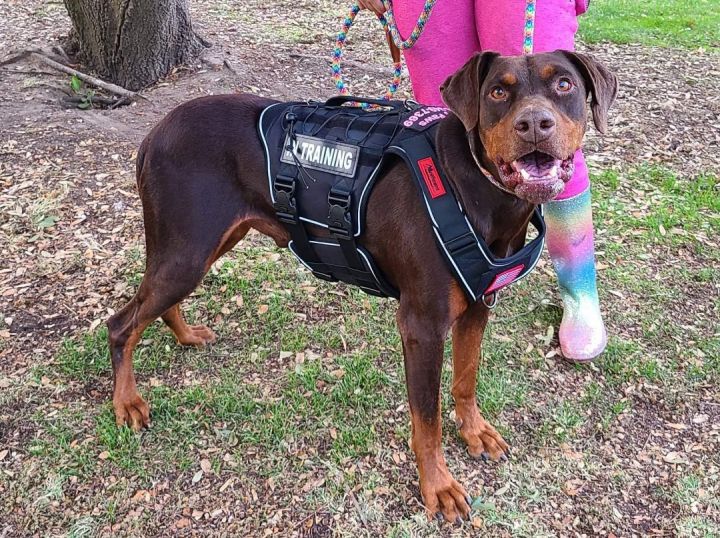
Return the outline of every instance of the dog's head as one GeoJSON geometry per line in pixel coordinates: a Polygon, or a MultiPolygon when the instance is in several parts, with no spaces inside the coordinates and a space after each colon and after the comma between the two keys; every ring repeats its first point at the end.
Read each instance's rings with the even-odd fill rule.
{"type": "Polygon", "coordinates": [[[603,134],[607,126],[607,111],[617,95],[617,78],[602,65],[587,55],[566,51],[556,51],[551,53],[506,57],[493,52],[477,54],[443,84],[441,90],[444,101],[463,123],[471,141],[471,151],[478,152],[475,156],[493,175],[500,185],[520,198],[536,204],[551,200],[560,193],[573,174],[573,156],[581,146],[587,123],[587,98],[591,96],[591,109],[596,128],[603,134]],[[476,134],[483,147],[473,147],[472,142],[476,134]]]}

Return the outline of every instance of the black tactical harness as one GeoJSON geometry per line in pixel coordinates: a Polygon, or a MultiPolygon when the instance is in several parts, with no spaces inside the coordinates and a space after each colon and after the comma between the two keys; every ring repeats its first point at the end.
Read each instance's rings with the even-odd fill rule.
{"type": "Polygon", "coordinates": [[[286,227],[291,237],[289,249],[316,277],[331,281],[341,281],[357,286],[372,295],[398,297],[399,293],[385,278],[369,253],[357,242],[363,233],[367,201],[388,155],[400,156],[411,170],[429,216],[438,245],[450,267],[471,300],[485,300],[500,289],[522,278],[534,268],[541,254],[544,242],[545,226],[540,210],[535,208],[531,222],[538,232],[535,238],[509,258],[496,258],[482,238],[475,233],[438,162],[434,147],[438,121],[447,116],[448,109],[418,105],[412,102],[361,100],[384,107],[368,110],[343,104],[360,98],[343,96],[332,98],[325,103],[313,102],[278,103],[264,109],[259,120],[258,129],[265,148],[269,189],[278,218],[286,227]],[[312,226],[328,229],[330,237],[313,237],[312,226]]]}

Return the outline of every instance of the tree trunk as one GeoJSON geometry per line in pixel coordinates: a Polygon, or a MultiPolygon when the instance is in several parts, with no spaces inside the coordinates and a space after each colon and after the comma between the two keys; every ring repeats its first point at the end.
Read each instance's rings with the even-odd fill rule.
{"type": "Polygon", "coordinates": [[[187,0],[63,0],[72,21],[82,60],[103,78],[131,90],[138,90],[153,83],[170,72],[173,67],[192,61],[207,44],[193,32],[187,0]]]}

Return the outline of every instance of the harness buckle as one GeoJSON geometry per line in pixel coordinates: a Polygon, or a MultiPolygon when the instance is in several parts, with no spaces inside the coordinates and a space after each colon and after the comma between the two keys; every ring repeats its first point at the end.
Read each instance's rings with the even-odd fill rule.
{"type": "Polygon", "coordinates": [[[295,224],[297,220],[297,210],[295,198],[296,179],[294,177],[278,174],[275,179],[273,185],[275,197],[274,207],[277,216],[280,221],[289,224],[295,224]]]}
{"type": "Polygon", "coordinates": [[[477,245],[477,241],[471,232],[466,232],[466,233],[443,243],[451,256],[452,257],[463,253],[469,249],[477,245]]]}
{"type": "Polygon", "coordinates": [[[334,186],[329,192],[328,197],[329,211],[327,220],[329,230],[332,235],[344,239],[349,239],[352,235],[352,223],[350,215],[351,197],[350,191],[334,186]]]}

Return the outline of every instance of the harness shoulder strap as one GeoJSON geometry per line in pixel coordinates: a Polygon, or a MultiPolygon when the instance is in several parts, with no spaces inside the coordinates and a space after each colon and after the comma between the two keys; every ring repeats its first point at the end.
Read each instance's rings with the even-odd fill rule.
{"type": "Polygon", "coordinates": [[[523,277],[533,269],[542,251],[545,227],[541,214],[537,207],[530,222],[538,229],[538,236],[514,255],[503,259],[495,259],[483,238],[477,235],[470,224],[444,172],[438,163],[432,137],[436,129],[430,129],[399,141],[389,149],[403,158],[412,172],[429,215],[437,242],[452,270],[467,294],[475,302],[523,277]]]}

